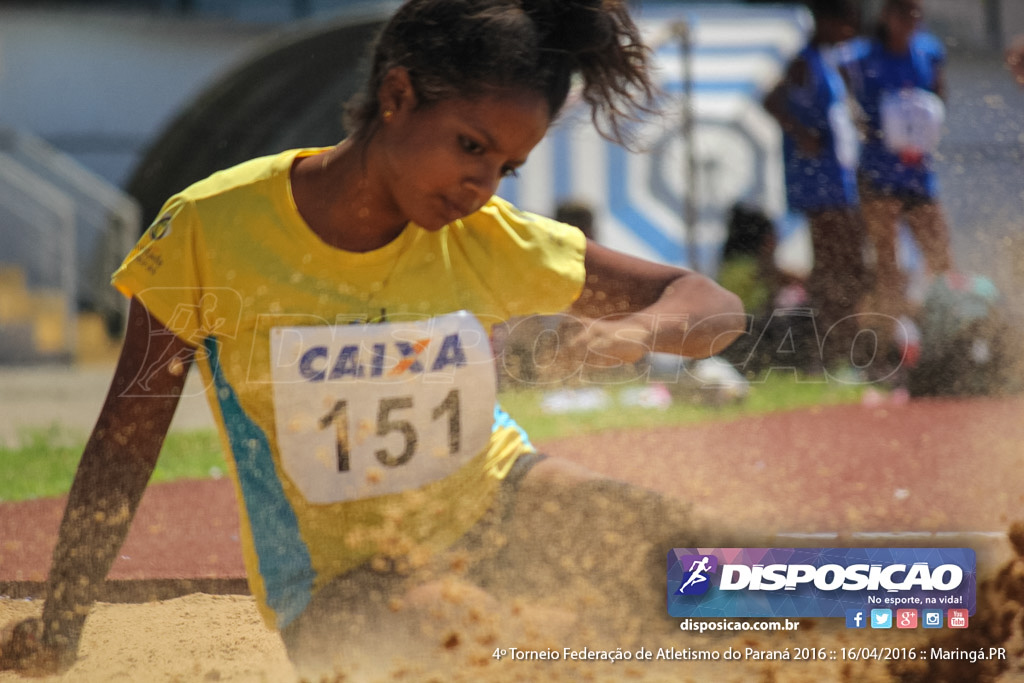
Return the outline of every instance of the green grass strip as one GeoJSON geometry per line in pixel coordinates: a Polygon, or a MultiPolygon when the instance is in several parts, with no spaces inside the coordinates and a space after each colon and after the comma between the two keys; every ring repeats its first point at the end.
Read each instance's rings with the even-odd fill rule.
{"type": "MultiPolygon", "coordinates": [[[[674,401],[666,410],[622,405],[623,393],[646,385],[640,384],[589,385],[607,393],[608,405],[598,410],[547,415],[542,406],[544,397],[551,389],[534,388],[502,392],[499,398],[506,410],[527,432],[535,443],[550,439],[622,429],[640,429],[739,418],[744,416],[833,404],[854,403],[860,400],[864,386],[833,381],[798,380],[791,374],[783,373],[755,381],[745,399],[720,405],[709,405],[700,400],[700,391],[674,401]]],[[[50,428],[27,431],[15,446],[0,445],[0,503],[61,495],[69,489],[87,435],[72,433],[56,424],[50,428]]],[[[214,430],[172,431],[166,440],[152,481],[157,482],[222,476],[226,469],[218,438],[214,430]]]]}
{"type": "Polygon", "coordinates": [[[796,380],[792,374],[783,373],[770,375],[752,383],[748,395],[742,400],[718,404],[700,399],[709,393],[698,389],[672,402],[665,410],[623,405],[621,398],[624,393],[639,385],[588,385],[588,388],[601,387],[608,395],[608,406],[600,410],[554,414],[547,414],[542,407],[545,391],[536,389],[503,392],[499,398],[503,407],[527,432],[535,443],[549,439],[625,429],[647,429],[656,427],[738,419],[746,416],[829,405],[858,403],[865,386],[834,381],[796,380]]]}
{"type": "MultiPolygon", "coordinates": [[[[87,435],[72,433],[56,424],[48,428],[29,430],[22,434],[18,444],[11,446],[0,445],[0,503],[63,495],[69,490],[87,435]]],[[[166,439],[152,481],[163,482],[189,478],[205,478],[222,475],[225,465],[217,435],[213,430],[171,432],[166,439]]]]}

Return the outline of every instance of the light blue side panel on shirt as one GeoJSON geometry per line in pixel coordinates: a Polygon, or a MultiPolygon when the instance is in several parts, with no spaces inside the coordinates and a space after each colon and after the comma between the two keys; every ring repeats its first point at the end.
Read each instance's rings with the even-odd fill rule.
{"type": "Polygon", "coordinates": [[[220,364],[218,341],[209,336],[204,341],[221,411],[228,436],[251,528],[261,576],[265,585],[267,604],[276,612],[278,629],[286,626],[303,612],[311,599],[315,574],[307,547],[300,537],[297,519],[277,476],[267,436],[244,412],[231,385],[227,382],[220,364]]]}
{"type": "Polygon", "coordinates": [[[502,428],[510,428],[518,431],[525,447],[529,450],[535,450],[529,439],[528,435],[502,407],[496,403],[494,410],[494,423],[492,429],[492,433],[502,428]]]}

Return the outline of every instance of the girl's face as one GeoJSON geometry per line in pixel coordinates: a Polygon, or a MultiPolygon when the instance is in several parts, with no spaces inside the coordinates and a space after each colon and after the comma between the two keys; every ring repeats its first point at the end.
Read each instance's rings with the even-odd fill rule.
{"type": "Polygon", "coordinates": [[[857,16],[848,16],[846,17],[824,17],[819,20],[819,25],[818,32],[823,43],[831,45],[843,42],[852,39],[857,33],[857,16]]]}
{"type": "Polygon", "coordinates": [[[918,27],[923,17],[923,8],[921,0],[890,0],[887,4],[883,16],[883,20],[890,35],[898,39],[909,37],[918,27]]]}
{"type": "Polygon", "coordinates": [[[446,100],[420,108],[400,100],[377,134],[382,151],[382,179],[391,203],[404,220],[411,221],[428,230],[436,230],[481,208],[494,194],[502,177],[514,173],[544,136],[550,123],[547,101],[540,94],[515,91],[483,95],[477,98],[446,100]]]}

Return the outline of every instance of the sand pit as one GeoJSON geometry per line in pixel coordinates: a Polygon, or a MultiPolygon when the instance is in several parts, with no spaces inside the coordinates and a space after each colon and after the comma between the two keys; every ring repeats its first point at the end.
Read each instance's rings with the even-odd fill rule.
{"type": "MultiPolygon", "coordinates": [[[[1020,604],[1011,607],[1013,624],[1002,641],[1011,659],[974,662],[879,661],[841,654],[879,648],[878,633],[847,630],[839,620],[802,620],[800,630],[792,634],[694,635],[673,632],[642,642],[599,635],[600,628],[588,627],[554,611],[518,604],[480,614],[471,603],[452,596],[446,604],[435,604],[422,637],[430,657],[410,657],[402,644],[391,660],[357,661],[339,681],[511,682],[516,681],[782,682],[845,681],[860,683],[899,681],[1015,681],[1023,679],[1021,669],[1020,604]],[[603,651],[629,653],[630,659],[613,662],[584,658],[603,651]],[[705,656],[717,653],[718,662],[668,658],[705,656]],[[639,661],[635,653],[647,650],[653,659],[639,661]],[[735,662],[722,659],[731,651],[742,657],[735,662]],[[537,660],[538,653],[561,657],[557,660],[537,660]],[[500,648],[507,652],[500,660],[493,655],[500,648]]],[[[262,626],[250,597],[196,594],[149,604],[98,604],[83,637],[81,657],[65,675],[30,679],[51,683],[231,681],[235,683],[298,681],[278,636],[262,626]]],[[[987,648],[996,642],[990,618],[972,625],[973,629],[928,643],[922,631],[886,634],[886,647],[931,653],[934,646],[948,651],[987,648]]],[[[31,601],[0,600],[0,619],[6,620],[34,615],[40,606],[31,601]]],[[[0,673],[0,683],[29,680],[10,673],[0,673]]]]}
{"type": "MultiPolygon", "coordinates": [[[[488,615],[475,615],[465,604],[450,603],[439,611],[446,613],[441,619],[434,609],[432,627],[423,638],[435,641],[431,661],[398,654],[371,676],[365,663],[338,681],[628,681],[892,681],[883,663],[870,662],[742,660],[738,662],[667,660],[609,662],[583,659],[588,651],[648,650],[657,658],[660,648],[665,653],[715,652],[722,655],[729,649],[796,653],[798,648],[866,646],[870,638],[856,637],[834,624],[820,625],[792,637],[695,637],[673,632],[656,642],[641,643],[596,636],[595,631],[549,611],[510,606],[488,615]],[[496,648],[563,654],[567,646],[581,658],[542,661],[519,659],[513,653],[498,660],[492,656],[496,648]]],[[[251,597],[194,595],[148,604],[100,604],[94,610],[84,635],[80,659],[67,675],[32,679],[48,682],[146,681],[154,683],[186,681],[275,682],[297,680],[279,637],[261,624],[251,597]]],[[[0,600],[0,620],[32,616],[40,607],[32,602],[0,600]]],[[[27,679],[3,672],[0,681],[7,683],[27,679]]]]}

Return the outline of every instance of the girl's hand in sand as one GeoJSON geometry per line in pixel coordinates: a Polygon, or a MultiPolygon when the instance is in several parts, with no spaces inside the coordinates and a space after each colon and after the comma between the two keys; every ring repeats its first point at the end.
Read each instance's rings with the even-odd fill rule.
{"type": "Polygon", "coordinates": [[[14,670],[32,676],[38,676],[57,673],[67,668],[74,659],[74,655],[67,656],[45,645],[43,641],[43,622],[37,618],[31,618],[7,626],[0,633],[0,670],[14,670]]]}

